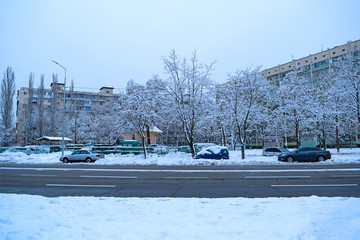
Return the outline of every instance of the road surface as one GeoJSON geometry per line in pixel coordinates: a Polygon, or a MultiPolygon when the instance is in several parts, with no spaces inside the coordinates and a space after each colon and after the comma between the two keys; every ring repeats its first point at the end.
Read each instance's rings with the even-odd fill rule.
{"type": "Polygon", "coordinates": [[[307,164],[232,166],[120,166],[116,165],[108,166],[89,164],[64,164],[42,165],[0,164],[0,193],[35,194],[49,197],[68,196],[91,196],[100,197],[104,196],[123,197],[204,197],[209,198],[232,197],[294,197],[314,195],[332,197],[338,196],[347,197],[360,197],[360,164],[327,165],[323,164],[319,165],[311,163],[307,164]]]}

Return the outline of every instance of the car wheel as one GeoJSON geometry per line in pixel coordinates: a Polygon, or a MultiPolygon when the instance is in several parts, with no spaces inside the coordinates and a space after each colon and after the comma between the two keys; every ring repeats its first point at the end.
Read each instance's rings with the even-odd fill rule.
{"type": "Polygon", "coordinates": [[[325,157],[321,155],[320,157],[319,155],[317,160],[320,162],[325,161],[325,157]]]}
{"type": "Polygon", "coordinates": [[[294,162],[294,157],[293,156],[289,156],[286,158],[287,162],[292,162],[290,163],[294,162]]]}
{"type": "Polygon", "coordinates": [[[62,163],[68,163],[68,159],[66,158],[65,157],[62,161],[64,162],[62,163]]]}
{"type": "Polygon", "coordinates": [[[87,157],[85,161],[88,163],[91,163],[92,162],[91,158],[88,157],[88,159],[87,157]]]}

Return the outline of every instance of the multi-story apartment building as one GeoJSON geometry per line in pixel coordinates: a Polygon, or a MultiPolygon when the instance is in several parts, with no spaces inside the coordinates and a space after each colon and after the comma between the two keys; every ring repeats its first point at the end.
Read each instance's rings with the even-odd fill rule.
{"type": "Polygon", "coordinates": [[[298,74],[310,79],[314,82],[321,74],[332,70],[335,63],[341,59],[348,58],[354,60],[358,60],[360,56],[360,39],[355,41],[349,41],[348,43],[310,55],[299,59],[295,59],[289,62],[270,68],[266,69],[261,72],[262,76],[266,77],[270,81],[274,83],[279,86],[285,84],[284,79],[287,73],[293,71],[297,71],[298,74]]]}
{"type": "MultiPolygon", "coordinates": [[[[17,142],[20,144],[27,144],[26,127],[28,104],[32,104],[36,110],[39,105],[41,100],[46,113],[52,110],[57,111],[62,117],[62,113],[64,104],[64,83],[52,83],[49,89],[44,89],[42,95],[40,89],[36,88],[33,89],[32,99],[29,99],[29,88],[23,87],[17,91],[17,109],[16,114],[17,118],[16,122],[17,138],[17,142]]],[[[118,100],[119,95],[113,93],[114,88],[110,87],[102,87],[99,92],[90,92],[66,90],[65,93],[65,111],[67,115],[72,111],[80,112],[81,111],[85,111],[97,113],[106,113],[111,111],[115,101],[118,100]]]]}

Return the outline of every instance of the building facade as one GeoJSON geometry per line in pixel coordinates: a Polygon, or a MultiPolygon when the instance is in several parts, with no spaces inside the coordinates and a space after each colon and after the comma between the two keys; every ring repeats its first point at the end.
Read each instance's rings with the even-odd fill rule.
{"type": "MultiPolygon", "coordinates": [[[[45,115],[52,111],[57,111],[58,116],[62,116],[64,103],[64,83],[52,83],[49,89],[40,90],[39,88],[34,88],[31,94],[28,87],[23,87],[17,91],[17,103],[16,118],[17,142],[20,144],[28,144],[27,134],[26,133],[28,120],[27,115],[29,110],[28,106],[31,104],[34,110],[37,111],[41,103],[45,115]]],[[[96,113],[107,113],[111,111],[115,103],[118,99],[119,95],[113,93],[114,88],[110,87],[103,87],[97,92],[89,92],[69,90],[65,90],[65,113],[67,114],[84,111],[96,113]]],[[[61,119],[57,119],[57,121],[61,121],[61,119]]]]}
{"type": "Polygon", "coordinates": [[[295,59],[289,62],[270,68],[263,70],[261,73],[263,77],[279,86],[285,84],[284,79],[287,73],[293,71],[297,71],[298,75],[311,79],[312,83],[316,81],[322,73],[326,73],[332,70],[336,62],[342,59],[349,58],[353,60],[358,60],[360,56],[360,39],[355,41],[349,41],[348,43],[310,55],[299,59],[295,59]]]}

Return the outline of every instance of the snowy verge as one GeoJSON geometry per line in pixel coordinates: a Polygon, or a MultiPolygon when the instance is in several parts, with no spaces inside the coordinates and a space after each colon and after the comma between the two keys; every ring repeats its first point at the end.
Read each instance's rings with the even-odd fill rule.
{"type": "MultiPolygon", "coordinates": [[[[159,156],[156,154],[149,154],[146,160],[143,155],[126,155],[114,154],[106,155],[104,159],[100,159],[93,164],[98,165],[166,165],[241,165],[262,164],[266,165],[283,164],[298,164],[296,163],[289,163],[279,162],[276,157],[266,157],[262,156],[262,149],[255,149],[251,150],[246,150],[246,159],[241,159],[241,151],[230,151],[230,160],[215,160],[193,159],[190,154],[180,152],[159,156]]],[[[38,164],[62,164],[59,160],[61,152],[46,154],[37,154],[27,155],[23,153],[11,153],[6,152],[0,154],[0,163],[38,164]]],[[[337,153],[335,149],[329,149],[332,155],[332,159],[319,163],[308,163],[311,164],[332,164],[355,163],[360,163],[360,148],[354,148],[352,149],[341,149],[340,153],[337,153]]],[[[65,152],[65,154],[69,154],[72,152],[65,152]]]]}
{"type": "Polygon", "coordinates": [[[321,197],[279,198],[224,198],[220,199],[196,198],[143,198],[83,197],[66,197],[48,198],[39,196],[8,194],[0,194],[0,239],[78,239],[155,239],[204,239],[208,240],[229,239],[278,239],[358,239],[360,232],[360,198],[333,198],[321,197]]]}

